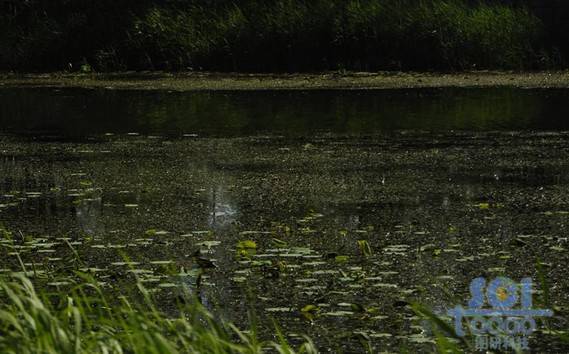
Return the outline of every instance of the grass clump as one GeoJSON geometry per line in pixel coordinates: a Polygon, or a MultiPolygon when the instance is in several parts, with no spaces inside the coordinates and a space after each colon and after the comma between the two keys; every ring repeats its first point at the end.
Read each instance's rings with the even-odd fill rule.
{"type": "MultiPolygon", "coordinates": [[[[261,353],[270,348],[280,353],[295,353],[278,332],[279,343],[258,341],[254,331],[244,332],[230,323],[217,319],[197,302],[180,307],[179,316],[169,317],[160,312],[154,304],[148,291],[138,283],[142,300],[133,303],[123,297],[113,302],[94,280],[81,274],[85,282],[65,294],[38,293],[30,280],[23,275],[0,278],[0,352],[5,353],[222,353],[261,353]]],[[[299,349],[299,353],[315,353],[316,349],[308,339],[299,349]]]]}

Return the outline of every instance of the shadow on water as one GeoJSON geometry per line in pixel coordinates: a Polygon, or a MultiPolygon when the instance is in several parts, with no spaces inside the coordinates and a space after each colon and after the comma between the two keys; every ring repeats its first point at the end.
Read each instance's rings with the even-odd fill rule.
{"type": "Polygon", "coordinates": [[[367,134],[395,130],[475,130],[569,130],[569,107],[566,103],[569,91],[564,89],[548,90],[527,90],[507,88],[473,89],[444,88],[440,89],[413,89],[362,91],[265,91],[209,92],[125,91],[74,89],[0,89],[0,121],[3,132],[73,138],[104,133],[118,133],[137,132],[145,134],[160,134],[177,135],[197,133],[208,136],[238,136],[271,133],[290,135],[306,135],[321,131],[346,134],[367,134]]]}

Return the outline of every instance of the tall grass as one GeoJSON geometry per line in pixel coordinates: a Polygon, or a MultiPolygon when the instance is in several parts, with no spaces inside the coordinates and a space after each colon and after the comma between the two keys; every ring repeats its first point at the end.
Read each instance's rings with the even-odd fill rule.
{"type": "MultiPolygon", "coordinates": [[[[181,307],[179,316],[173,318],[165,316],[154,304],[148,291],[139,284],[142,301],[133,303],[123,297],[118,301],[111,301],[105,291],[99,287],[95,281],[84,275],[85,282],[66,294],[58,294],[38,293],[29,279],[21,274],[10,279],[5,277],[0,277],[0,352],[24,354],[47,353],[234,353],[261,353],[271,348],[273,352],[292,354],[295,353],[277,329],[278,342],[263,342],[256,339],[254,331],[246,332],[238,329],[233,324],[217,319],[197,302],[181,307]]],[[[298,353],[317,353],[314,346],[308,339],[299,349],[298,353]]]]}
{"type": "Polygon", "coordinates": [[[142,69],[194,69],[248,71],[277,71],[415,69],[456,70],[478,68],[519,69],[533,68],[543,63],[548,51],[543,42],[542,23],[524,7],[516,7],[499,2],[462,0],[254,0],[137,1],[113,2],[109,0],[79,5],[63,0],[31,0],[15,6],[0,16],[0,69],[75,69],[85,62],[99,70],[142,69]]]}
{"type": "Polygon", "coordinates": [[[381,69],[460,69],[483,68],[523,68],[533,65],[540,29],[539,21],[524,9],[495,4],[480,3],[472,6],[461,0],[412,1],[408,0],[369,0],[327,1],[278,0],[269,2],[243,2],[242,6],[232,5],[213,11],[197,7],[174,10],[166,10],[155,7],[136,22],[140,48],[158,48],[153,51],[145,51],[143,56],[159,66],[173,64],[163,58],[177,58],[176,67],[187,65],[208,69],[264,71],[294,71],[330,69],[374,70],[381,69]]]}

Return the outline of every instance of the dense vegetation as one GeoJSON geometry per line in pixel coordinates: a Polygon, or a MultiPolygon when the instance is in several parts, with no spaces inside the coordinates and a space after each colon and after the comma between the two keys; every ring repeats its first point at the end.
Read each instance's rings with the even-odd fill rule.
{"type": "MultiPolygon", "coordinates": [[[[139,282],[138,286],[144,298],[142,302],[131,302],[123,295],[120,303],[113,303],[95,280],[84,274],[85,283],[78,285],[69,293],[52,294],[36,291],[30,279],[20,273],[11,277],[0,276],[0,352],[5,353],[31,354],[36,353],[139,353],[166,354],[189,353],[234,353],[253,354],[268,351],[285,354],[296,354],[277,327],[275,337],[278,342],[258,340],[254,330],[242,331],[230,323],[216,318],[197,302],[181,306],[179,316],[167,317],[157,309],[148,291],[139,282]]],[[[309,339],[305,338],[297,353],[317,353],[316,349],[309,339]]]]}
{"type": "Polygon", "coordinates": [[[174,70],[268,71],[293,71],[406,69],[419,70],[456,70],[489,68],[506,69],[540,69],[564,66],[569,50],[568,26],[563,20],[569,12],[569,3],[542,0],[538,8],[532,0],[487,1],[479,0],[251,0],[26,0],[3,0],[0,5],[0,70],[32,71],[73,70],[96,71],[161,69],[174,70]],[[543,11],[544,3],[553,3],[553,11],[543,11]]]}

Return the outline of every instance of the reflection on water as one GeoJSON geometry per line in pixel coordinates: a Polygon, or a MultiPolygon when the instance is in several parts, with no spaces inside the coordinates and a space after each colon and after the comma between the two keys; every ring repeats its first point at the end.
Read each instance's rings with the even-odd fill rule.
{"type": "Polygon", "coordinates": [[[92,198],[93,199],[84,200],[76,204],[75,208],[76,212],[76,220],[79,227],[81,231],[87,235],[94,235],[103,234],[105,231],[104,224],[101,223],[102,201],[100,197],[92,198]]]}
{"type": "Polygon", "coordinates": [[[569,130],[569,106],[567,102],[569,91],[564,89],[546,90],[526,90],[505,88],[483,89],[467,89],[445,88],[434,89],[355,91],[332,90],[328,91],[185,92],[88,90],[82,89],[0,89],[0,122],[3,132],[8,132],[76,137],[106,133],[187,134],[238,136],[265,133],[304,135],[318,131],[354,134],[366,134],[397,129],[424,130],[513,130],[527,129],[548,130],[569,130]]]}
{"type": "Polygon", "coordinates": [[[211,207],[211,212],[209,220],[209,226],[213,229],[221,229],[236,221],[237,219],[237,210],[236,205],[233,205],[228,195],[224,190],[223,186],[214,186],[210,188],[209,199],[209,204],[211,207]]]}

